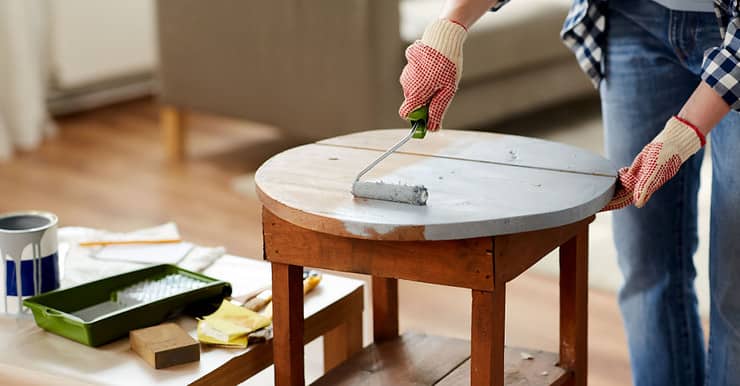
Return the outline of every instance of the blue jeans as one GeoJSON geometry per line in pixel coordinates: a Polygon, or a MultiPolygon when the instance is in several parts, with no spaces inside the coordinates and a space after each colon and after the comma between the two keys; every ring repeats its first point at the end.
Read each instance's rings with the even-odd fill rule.
{"type": "MultiPolygon", "coordinates": [[[[709,348],[705,351],[694,285],[696,273],[692,259],[697,247],[697,196],[703,151],[686,161],[677,175],[654,194],[644,209],[628,208],[614,212],[614,234],[620,266],[625,280],[618,296],[627,333],[635,385],[740,385],[740,114],[732,112],[710,133],[713,168],[710,245],[711,310],[709,348]]],[[[671,11],[649,0],[611,0],[607,24],[608,38],[605,66],[606,78],[601,87],[607,154],[618,166],[629,165],[641,149],[661,130],[668,119],[677,113],[700,81],[699,73],[704,51],[722,42],[714,13],[671,11]]]]}

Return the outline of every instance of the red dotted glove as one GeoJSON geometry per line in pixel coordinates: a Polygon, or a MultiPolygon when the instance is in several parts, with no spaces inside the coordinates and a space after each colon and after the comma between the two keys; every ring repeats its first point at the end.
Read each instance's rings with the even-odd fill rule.
{"type": "Polygon", "coordinates": [[[433,132],[440,128],[443,117],[456,91],[462,72],[462,47],[467,34],[466,28],[455,22],[444,19],[440,19],[429,25],[426,29],[421,39],[408,47],[406,51],[407,64],[403,70],[400,79],[405,99],[399,110],[399,115],[406,120],[409,114],[423,105],[429,105],[427,128],[433,132]]]}
{"type": "Polygon", "coordinates": [[[705,143],[705,137],[698,129],[688,122],[678,117],[672,117],[666,124],[664,129],[639,153],[630,167],[625,167],[619,170],[619,177],[618,186],[613,198],[603,210],[619,209],[634,203],[636,207],[640,208],[644,206],[652,195],[656,191],[676,174],[684,162],[703,147],[705,143]]]}

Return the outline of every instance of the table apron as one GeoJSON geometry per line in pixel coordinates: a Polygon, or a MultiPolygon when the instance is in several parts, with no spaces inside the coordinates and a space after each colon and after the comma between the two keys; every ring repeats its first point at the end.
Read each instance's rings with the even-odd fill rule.
{"type": "Polygon", "coordinates": [[[263,208],[263,230],[265,259],[272,262],[341,271],[368,274],[380,277],[401,279],[482,290],[492,291],[494,286],[493,238],[489,237],[459,240],[433,241],[378,241],[341,237],[302,228],[279,218],[263,208]]]}
{"type": "Polygon", "coordinates": [[[283,220],[263,207],[264,258],[272,262],[340,271],[367,274],[374,276],[400,279],[489,291],[514,279],[550,252],[571,239],[588,227],[596,216],[591,216],[574,223],[553,228],[507,235],[457,240],[429,241],[391,241],[359,239],[332,235],[300,227],[283,220]]]}

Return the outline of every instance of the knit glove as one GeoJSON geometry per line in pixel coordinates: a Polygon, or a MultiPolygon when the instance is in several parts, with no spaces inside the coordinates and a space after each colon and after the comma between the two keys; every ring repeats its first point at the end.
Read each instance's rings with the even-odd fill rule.
{"type": "Polygon", "coordinates": [[[698,129],[688,122],[680,118],[674,116],[666,123],[665,127],[637,156],[630,167],[625,167],[619,170],[619,177],[617,190],[613,198],[603,210],[619,209],[632,204],[639,208],[643,207],[654,193],[677,173],[681,165],[691,156],[700,150],[705,144],[705,137],[698,129]]]}
{"type": "Polygon", "coordinates": [[[399,110],[399,115],[406,120],[409,114],[423,105],[429,105],[427,128],[432,131],[438,130],[445,113],[455,93],[462,74],[462,47],[467,34],[466,28],[455,22],[444,19],[440,19],[429,25],[426,29],[421,39],[408,47],[406,51],[407,64],[403,70],[400,79],[405,99],[399,110]]]}

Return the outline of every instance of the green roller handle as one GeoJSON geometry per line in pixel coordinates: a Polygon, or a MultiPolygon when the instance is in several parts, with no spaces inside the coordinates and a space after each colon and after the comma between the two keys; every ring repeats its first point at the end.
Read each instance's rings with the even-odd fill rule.
{"type": "Polygon", "coordinates": [[[427,128],[428,106],[425,105],[415,110],[408,115],[408,119],[412,125],[416,125],[415,131],[412,138],[421,139],[425,138],[427,132],[427,128]]]}

